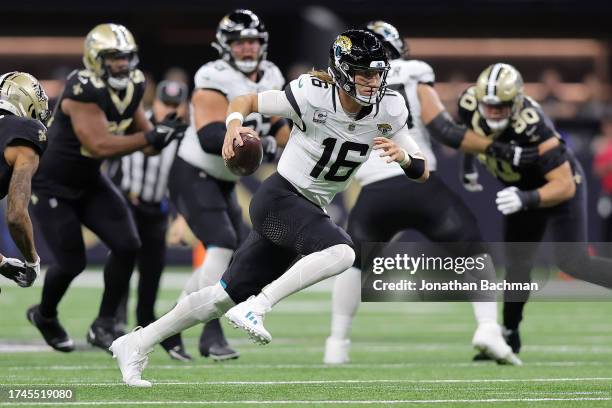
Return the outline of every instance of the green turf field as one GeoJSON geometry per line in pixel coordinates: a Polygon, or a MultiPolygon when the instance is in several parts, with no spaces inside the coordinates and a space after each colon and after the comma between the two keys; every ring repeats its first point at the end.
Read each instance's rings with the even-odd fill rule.
{"type": "MultiPolygon", "coordinates": [[[[0,352],[0,406],[34,406],[38,404],[7,400],[7,388],[70,387],[76,395],[76,401],[54,403],[58,406],[252,406],[328,406],[338,404],[347,406],[490,407],[612,407],[612,303],[532,303],[527,308],[528,317],[523,330],[524,350],[521,354],[525,365],[521,367],[498,366],[491,363],[472,363],[471,337],[474,327],[470,304],[365,304],[354,324],[352,363],[344,367],[327,367],[322,364],[323,344],[328,333],[330,294],[309,292],[287,299],[267,318],[266,325],[275,338],[269,346],[251,345],[242,333],[228,328],[230,338],[242,354],[240,359],[224,364],[199,358],[192,365],[171,361],[160,347],[153,353],[144,377],[155,382],[152,389],[131,389],[121,383],[119,371],[108,354],[90,349],[69,354],[53,352],[0,352]]],[[[24,310],[39,298],[40,288],[18,289],[3,280],[0,298],[0,351],[20,343],[33,346],[42,344],[38,334],[24,319],[24,310]]],[[[62,320],[77,342],[84,343],[84,335],[96,312],[100,297],[100,289],[71,288],[60,310],[62,320]]],[[[162,293],[160,310],[170,307],[179,291],[167,290],[162,293]]],[[[186,332],[189,351],[196,355],[198,328],[186,332]]]]}

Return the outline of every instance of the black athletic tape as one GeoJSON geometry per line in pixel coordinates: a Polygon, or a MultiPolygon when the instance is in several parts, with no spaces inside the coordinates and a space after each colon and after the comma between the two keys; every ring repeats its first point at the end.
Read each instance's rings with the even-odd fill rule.
{"type": "Polygon", "coordinates": [[[199,142],[203,150],[208,153],[217,155],[221,155],[223,145],[226,132],[226,125],[222,122],[213,122],[200,128],[197,132],[199,142]]]}
{"type": "Polygon", "coordinates": [[[467,129],[465,126],[455,123],[450,114],[446,111],[441,111],[426,127],[431,135],[442,144],[449,146],[453,148],[458,148],[461,144],[465,136],[467,129]]]}

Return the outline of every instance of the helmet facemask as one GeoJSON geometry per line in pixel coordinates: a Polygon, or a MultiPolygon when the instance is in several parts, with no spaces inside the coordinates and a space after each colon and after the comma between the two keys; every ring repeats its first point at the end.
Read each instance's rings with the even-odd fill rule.
{"type": "Polygon", "coordinates": [[[509,125],[512,118],[521,109],[524,97],[523,90],[523,82],[522,77],[516,68],[508,64],[501,63],[497,63],[489,66],[480,74],[476,84],[475,91],[478,102],[478,109],[490,129],[496,132],[501,132],[509,125]]]}
{"type": "Polygon", "coordinates": [[[387,85],[386,79],[389,69],[389,65],[384,61],[373,61],[371,67],[357,66],[344,62],[338,65],[335,70],[330,68],[328,71],[336,83],[351,97],[358,103],[363,106],[370,106],[379,102],[385,94],[387,85]],[[356,75],[364,72],[363,76],[368,77],[375,74],[379,75],[380,81],[376,91],[368,95],[362,95],[359,91],[358,87],[362,86],[366,88],[374,89],[375,88],[365,84],[356,83],[356,75]]]}
{"type": "Polygon", "coordinates": [[[101,65],[104,71],[103,78],[114,90],[125,90],[129,83],[131,72],[136,68],[139,62],[138,56],[136,52],[123,52],[116,50],[109,50],[108,52],[102,53],[99,57],[101,60],[101,65]],[[124,58],[128,59],[128,64],[123,66],[120,70],[113,72],[112,67],[112,60],[123,59],[124,58]]]}

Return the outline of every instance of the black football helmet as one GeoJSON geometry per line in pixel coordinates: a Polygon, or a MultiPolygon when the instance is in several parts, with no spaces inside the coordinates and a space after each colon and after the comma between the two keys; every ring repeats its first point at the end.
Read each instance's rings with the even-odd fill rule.
{"type": "Polygon", "coordinates": [[[386,49],[376,36],[369,31],[363,30],[348,30],[339,35],[333,43],[330,49],[328,71],[337,85],[341,88],[361,105],[368,106],[380,102],[386,90],[386,79],[389,68],[389,63],[386,49]],[[378,71],[382,79],[377,93],[369,96],[360,95],[356,90],[355,75],[359,71],[378,71]]]}
{"type": "Polygon", "coordinates": [[[366,28],[374,33],[387,49],[390,59],[397,59],[403,56],[405,52],[405,47],[404,42],[400,35],[398,30],[392,25],[386,22],[379,20],[367,22],[366,28]]]}
{"type": "Polygon", "coordinates": [[[221,58],[245,74],[249,74],[256,70],[260,62],[266,58],[268,39],[268,33],[263,23],[256,14],[249,10],[243,9],[237,9],[223,17],[217,28],[216,35],[216,41],[211,44],[219,53],[221,58]],[[236,60],[231,53],[231,42],[241,39],[258,39],[261,44],[260,50],[256,60],[236,60]]]}

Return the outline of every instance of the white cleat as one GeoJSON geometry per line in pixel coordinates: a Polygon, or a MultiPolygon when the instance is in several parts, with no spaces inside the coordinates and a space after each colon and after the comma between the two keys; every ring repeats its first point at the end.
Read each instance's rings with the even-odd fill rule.
{"type": "Polygon", "coordinates": [[[142,350],[138,344],[138,334],[137,330],[141,328],[137,328],[132,332],[127,334],[116,339],[109,348],[113,355],[116,359],[123,377],[123,381],[129,386],[136,387],[152,387],[151,382],[141,379],[142,373],[148,362],[148,356],[154,349],[142,350]]]}
{"type": "Polygon", "coordinates": [[[505,341],[502,335],[501,327],[495,322],[485,323],[479,325],[473,337],[472,342],[473,346],[479,351],[484,353],[494,360],[499,364],[515,365],[519,366],[522,365],[522,361],[514,354],[510,346],[505,341]]]}
{"type": "Polygon", "coordinates": [[[255,296],[251,296],[249,299],[231,308],[225,315],[225,316],[234,327],[246,331],[253,342],[264,345],[269,343],[272,339],[271,334],[267,331],[263,325],[264,316],[267,311],[265,307],[258,302],[255,296]]]}
{"type": "Polygon", "coordinates": [[[349,356],[349,352],[351,343],[349,339],[342,339],[344,340],[328,337],[326,341],[324,357],[323,362],[329,365],[340,365],[348,363],[350,361],[349,356]]]}

